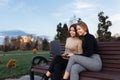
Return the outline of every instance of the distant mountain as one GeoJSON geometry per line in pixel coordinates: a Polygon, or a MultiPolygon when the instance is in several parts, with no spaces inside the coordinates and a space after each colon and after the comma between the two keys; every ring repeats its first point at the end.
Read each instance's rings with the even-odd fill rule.
{"type": "Polygon", "coordinates": [[[45,39],[49,39],[49,37],[45,35],[39,35],[27,33],[23,31],[19,30],[10,30],[8,31],[0,31],[0,44],[3,44],[5,36],[9,36],[9,38],[14,37],[22,36],[31,35],[35,37],[39,36],[40,38],[45,39]]]}
{"type": "Polygon", "coordinates": [[[10,39],[12,37],[25,36],[30,34],[20,30],[10,30],[8,31],[0,31],[0,44],[3,44],[4,42],[4,40],[5,36],[9,36],[10,39]]]}
{"type": "Polygon", "coordinates": [[[24,36],[29,34],[25,32],[20,30],[11,30],[7,31],[0,31],[0,36],[7,36],[11,37],[24,36]]]}

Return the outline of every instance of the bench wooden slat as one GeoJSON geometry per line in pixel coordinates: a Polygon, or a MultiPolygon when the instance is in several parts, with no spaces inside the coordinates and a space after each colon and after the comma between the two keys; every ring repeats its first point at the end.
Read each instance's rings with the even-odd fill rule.
{"type": "Polygon", "coordinates": [[[107,63],[116,64],[120,64],[120,60],[113,60],[106,59],[102,60],[103,63],[107,63]]]}
{"type": "Polygon", "coordinates": [[[119,44],[120,44],[119,40],[118,42],[98,42],[98,45],[101,46],[109,46],[107,47],[112,46],[120,46],[119,44]]]}
{"type": "Polygon", "coordinates": [[[102,59],[107,59],[116,60],[114,59],[120,60],[120,55],[101,55],[102,59]]]}
{"type": "Polygon", "coordinates": [[[80,76],[85,76],[93,78],[97,78],[102,80],[106,79],[104,80],[119,80],[120,78],[120,74],[117,73],[119,72],[110,72],[112,73],[108,72],[110,73],[102,72],[84,72],[80,74],[82,75],[80,76]]]}
{"type": "Polygon", "coordinates": [[[120,52],[118,51],[100,51],[98,52],[102,55],[106,54],[111,55],[109,54],[113,55],[111,54],[116,55],[118,54],[119,56],[120,52]]]}
{"type": "Polygon", "coordinates": [[[99,51],[100,50],[105,51],[119,51],[120,50],[120,46],[118,47],[100,47],[99,51]]]}
{"type": "Polygon", "coordinates": [[[115,72],[113,71],[118,72],[120,73],[120,69],[112,68],[107,68],[109,67],[105,68],[105,66],[102,71],[107,71],[108,73],[108,71],[112,72],[110,71],[115,72]]]}
{"type": "MultiPolygon", "coordinates": [[[[82,76],[80,77],[80,80],[102,80],[97,78],[95,78],[94,79],[86,76],[82,76]]],[[[105,78],[104,80],[106,80],[105,78]]],[[[102,79],[103,80],[103,79],[102,79]]]]}
{"type": "Polygon", "coordinates": [[[32,68],[31,71],[37,72],[43,74],[47,73],[46,72],[46,70],[44,69],[39,69],[39,70],[36,68],[32,68]]]}
{"type": "Polygon", "coordinates": [[[116,68],[120,69],[120,64],[113,64],[103,63],[103,67],[115,68],[116,68]]]}

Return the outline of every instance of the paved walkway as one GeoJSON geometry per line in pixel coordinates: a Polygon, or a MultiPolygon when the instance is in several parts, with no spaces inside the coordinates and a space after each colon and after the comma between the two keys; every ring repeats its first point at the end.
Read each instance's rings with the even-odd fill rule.
{"type": "MultiPolygon", "coordinates": [[[[10,79],[4,79],[7,80],[30,80],[30,79],[29,75],[25,75],[23,76],[18,79],[14,79],[8,78],[10,79]]],[[[39,76],[35,76],[35,80],[40,80],[42,78],[39,76]]]]}
{"type": "MultiPolygon", "coordinates": [[[[30,79],[29,75],[25,75],[23,76],[18,79],[4,79],[7,80],[30,80],[30,79]]],[[[33,80],[40,80],[42,78],[39,76],[35,76],[35,79],[33,80]]],[[[49,78],[49,80],[50,80],[50,79],[49,78]]]]}

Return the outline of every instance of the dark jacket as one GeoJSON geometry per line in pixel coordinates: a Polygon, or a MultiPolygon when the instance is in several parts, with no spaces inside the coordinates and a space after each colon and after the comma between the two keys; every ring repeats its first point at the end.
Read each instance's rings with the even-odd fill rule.
{"type": "Polygon", "coordinates": [[[83,50],[83,54],[81,55],[89,57],[93,54],[98,54],[98,47],[97,42],[94,36],[88,33],[88,34],[85,35],[83,39],[82,46],[83,50]]]}

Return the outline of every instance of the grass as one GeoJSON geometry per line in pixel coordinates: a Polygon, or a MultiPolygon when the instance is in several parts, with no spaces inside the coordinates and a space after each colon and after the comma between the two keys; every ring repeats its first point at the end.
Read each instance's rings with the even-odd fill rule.
{"type": "Polygon", "coordinates": [[[0,54],[3,55],[14,54],[18,55],[19,54],[29,54],[33,52],[29,50],[28,51],[24,51],[18,50],[16,51],[10,51],[6,52],[0,51],[0,54]]]}
{"type": "Polygon", "coordinates": [[[47,58],[48,58],[49,55],[47,54],[50,52],[46,51],[40,51],[36,54],[32,54],[32,51],[11,51],[6,53],[2,52],[4,53],[0,52],[0,58],[2,61],[2,63],[0,63],[0,79],[8,78],[11,77],[11,78],[15,77],[13,78],[18,77],[22,75],[30,73],[29,72],[30,67],[31,63],[32,57],[37,55],[41,55],[47,58]],[[11,59],[16,59],[17,63],[17,64],[16,68],[12,69],[8,69],[6,66],[7,62],[11,59]],[[4,54],[6,55],[3,55],[4,54]]]}

